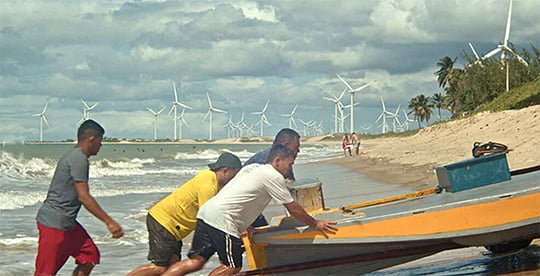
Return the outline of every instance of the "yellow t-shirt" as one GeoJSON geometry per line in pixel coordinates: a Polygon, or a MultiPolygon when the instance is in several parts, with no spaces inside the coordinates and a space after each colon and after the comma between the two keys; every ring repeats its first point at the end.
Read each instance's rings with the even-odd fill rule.
{"type": "Polygon", "coordinates": [[[149,214],[175,237],[179,242],[194,230],[196,223],[196,216],[200,207],[213,196],[217,194],[219,187],[217,180],[216,173],[206,168],[156,204],[149,210],[149,214]]]}

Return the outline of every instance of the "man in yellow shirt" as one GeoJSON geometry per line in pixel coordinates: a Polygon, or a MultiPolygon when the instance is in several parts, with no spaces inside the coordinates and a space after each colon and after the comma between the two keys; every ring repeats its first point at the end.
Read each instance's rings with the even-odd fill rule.
{"type": "Polygon", "coordinates": [[[149,234],[149,250],[148,259],[152,263],[138,267],[126,276],[153,275],[161,275],[172,264],[180,260],[181,256],[182,239],[191,233],[195,227],[197,221],[196,216],[200,207],[213,196],[217,194],[219,190],[235,176],[242,166],[241,162],[238,157],[230,153],[226,152],[221,154],[216,162],[208,165],[209,169],[206,169],[200,172],[194,177],[157,203],[149,210],[146,221],[149,234]]]}

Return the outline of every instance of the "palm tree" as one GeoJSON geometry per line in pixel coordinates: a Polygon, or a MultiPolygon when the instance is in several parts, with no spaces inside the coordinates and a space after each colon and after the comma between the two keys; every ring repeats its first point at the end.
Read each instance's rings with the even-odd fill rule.
{"type": "Polygon", "coordinates": [[[454,72],[453,68],[454,64],[457,59],[457,56],[453,61],[450,57],[446,56],[437,62],[437,66],[440,66],[440,69],[434,73],[437,77],[439,83],[439,87],[443,87],[444,88],[453,76],[454,72]]]}
{"type": "Polygon", "coordinates": [[[426,125],[428,124],[431,117],[433,105],[430,97],[426,97],[426,96],[422,94],[412,98],[409,102],[408,109],[410,109],[409,114],[413,114],[414,118],[418,123],[420,129],[422,121],[426,121],[426,125]]]}
{"type": "Polygon", "coordinates": [[[440,122],[441,120],[441,109],[447,109],[446,102],[446,96],[444,96],[440,93],[435,93],[431,99],[431,103],[432,103],[434,107],[438,109],[438,116],[440,122]]]}

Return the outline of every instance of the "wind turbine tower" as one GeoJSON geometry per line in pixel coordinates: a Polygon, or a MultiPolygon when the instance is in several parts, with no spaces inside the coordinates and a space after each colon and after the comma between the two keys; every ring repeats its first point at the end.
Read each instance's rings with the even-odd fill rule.
{"type": "Polygon", "coordinates": [[[157,134],[158,120],[158,116],[165,108],[165,106],[164,106],[157,112],[154,111],[148,107],[147,106],[147,110],[153,114],[154,118],[154,140],[157,140],[157,134]]]}
{"type": "Polygon", "coordinates": [[[44,121],[48,128],[49,126],[49,124],[45,116],[46,111],[48,106],[48,102],[47,102],[44,107],[41,113],[31,115],[34,116],[39,116],[40,118],[40,142],[44,141],[43,140],[43,123],[44,121]]]}
{"type": "Polygon", "coordinates": [[[350,94],[350,132],[354,131],[354,104],[354,97],[355,93],[360,91],[372,84],[370,83],[366,84],[355,89],[352,88],[350,84],[345,81],[342,77],[336,74],[336,75],[346,86],[349,90],[350,94]]]}
{"type": "Polygon", "coordinates": [[[174,110],[174,140],[177,140],[177,121],[178,119],[177,114],[177,110],[178,106],[192,110],[190,109],[193,109],[189,106],[180,102],[178,99],[178,96],[176,88],[175,82],[173,82],[173,86],[174,100],[172,104],[172,106],[169,112],[169,116],[174,110]]]}
{"type": "Polygon", "coordinates": [[[207,98],[209,106],[208,112],[206,114],[203,119],[203,123],[205,121],[208,116],[209,120],[209,140],[211,140],[213,139],[212,134],[212,126],[213,112],[223,113],[227,113],[226,111],[218,109],[213,107],[211,100],[208,93],[207,94],[207,98]]]}

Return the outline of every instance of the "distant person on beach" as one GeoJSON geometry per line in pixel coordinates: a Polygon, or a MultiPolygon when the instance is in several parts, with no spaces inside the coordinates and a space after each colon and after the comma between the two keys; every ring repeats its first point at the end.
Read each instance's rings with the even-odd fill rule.
{"type": "Polygon", "coordinates": [[[120,238],[124,234],[121,226],[110,217],[100,206],[89,192],[89,157],[97,154],[100,149],[104,133],[103,127],[93,120],[86,120],[79,126],[77,134],[77,146],[68,150],[59,161],[50,185],[47,196],[39,210],[36,217],[39,234],[38,249],[35,265],[35,276],[55,275],[65,263],[70,256],[74,257],[77,265],[72,275],[89,275],[95,265],[100,263],[100,253],[92,239],[76,219],[81,206],[82,205],[92,214],[105,223],[113,238],[120,238]]]}
{"type": "Polygon", "coordinates": [[[149,235],[149,250],[148,259],[152,263],[138,267],[126,276],[145,275],[160,275],[172,264],[180,260],[181,256],[182,240],[194,230],[196,223],[196,216],[201,206],[211,198],[236,175],[242,166],[240,159],[231,153],[226,152],[221,154],[216,162],[208,165],[209,169],[203,170],[166,197],[153,206],[149,211],[147,215],[146,222],[149,235]]]}
{"type": "MultiPolygon", "coordinates": [[[[300,135],[296,131],[289,128],[282,128],[276,135],[273,141],[272,146],[266,149],[257,153],[245,162],[244,166],[255,163],[262,164],[267,164],[271,148],[276,145],[280,144],[285,146],[292,152],[296,154],[300,151],[300,135]]],[[[258,227],[268,225],[268,223],[262,213],[255,221],[253,224],[254,227],[258,227]]],[[[285,176],[286,181],[289,182],[295,181],[294,174],[292,170],[285,176]]]]}
{"type": "Polygon", "coordinates": [[[222,264],[211,272],[210,275],[232,275],[239,272],[242,267],[242,254],[244,250],[241,234],[247,232],[248,237],[251,242],[256,231],[251,225],[252,221],[257,217],[272,199],[279,203],[284,205],[293,217],[319,231],[328,239],[328,233],[334,233],[338,230],[335,226],[336,222],[314,219],[295,201],[287,188],[284,176],[291,172],[296,153],[289,150],[286,146],[278,144],[272,147],[267,164],[253,164],[243,167],[235,178],[216,195],[204,204],[199,211],[197,223],[191,249],[188,255],[189,259],[173,264],[162,276],[183,275],[200,270],[216,251],[222,264]]]}
{"type": "Polygon", "coordinates": [[[360,141],[359,135],[354,132],[352,132],[351,137],[351,143],[353,147],[354,145],[356,155],[360,154],[359,153],[360,141]]]}
{"type": "Polygon", "coordinates": [[[350,140],[349,136],[346,134],[344,134],[342,140],[342,148],[344,151],[344,155],[346,158],[348,152],[350,156],[352,156],[351,149],[352,146],[350,140]]]}

